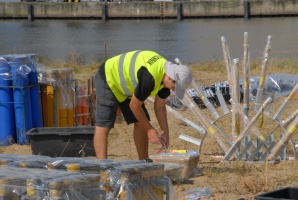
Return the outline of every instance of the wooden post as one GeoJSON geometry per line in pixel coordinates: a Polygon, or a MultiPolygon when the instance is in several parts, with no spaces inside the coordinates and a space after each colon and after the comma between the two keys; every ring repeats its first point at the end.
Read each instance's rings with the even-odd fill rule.
{"type": "Polygon", "coordinates": [[[107,4],[105,1],[102,5],[102,20],[107,21],[108,19],[108,15],[107,4]]]}
{"type": "Polygon", "coordinates": [[[29,3],[28,6],[28,14],[27,18],[28,16],[28,21],[33,21],[34,19],[34,12],[33,5],[29,3]]]}
{"type": "Polygon", "coordinates": [[[250,13],[251,15],[250,10],[250,4],[249,0],[244,0],[244,18],[246,19],[250,19],[250,13]]]}
{"type": "Polygon", "coordinates": [[[177,4],[177,18],[178,20],[182,20],[183,18],[183,5],[180,0],[177,4]]]}

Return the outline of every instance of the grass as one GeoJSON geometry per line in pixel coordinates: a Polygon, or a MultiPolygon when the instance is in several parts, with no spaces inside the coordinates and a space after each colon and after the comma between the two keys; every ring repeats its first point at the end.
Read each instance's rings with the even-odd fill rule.
{"type": "MultiPolygon", "coordinates": [[[[86,80],[92,76],[94,76],[98,68],[103,61],[93,61],[88,64],[84,64],[81,62],[80,55],[72,53],[67,61],[60,61],[52,62],[46,58],[38,58],[37,62],[50,69],[64,68],[68,68],[73,69],[73,73],[79,84],[86,84],[86,80]]],[[[212,74],[216,75],[220,75],[221,79],[217,80],[218,82],[222,82],[227,80],[227,70],[224,61],[220,60],[212,60],[212,61],[193,63],[189,63],[188,65],[192,71],[194,77],[197,79],[197,77],[202,77],[202,74],[206,74],[205,78],[200,78],[199,82],[207,85],[214,83],[207,80],[213,80],[209,78],[212,74]]],[[[267,73],[268,75],[273,74],[283,73],[292,74],[297,74],[298,66],[298,61],[291,59],[286,58],[284,59],[273,58],[269,60],[267,73]]],[[[259,76],[261,69],[261,60],[252,60],[250,66],[250,76],[259,76]]],[[[239,73],[242,78],[242,68],[240,63],[239,73]]]]}

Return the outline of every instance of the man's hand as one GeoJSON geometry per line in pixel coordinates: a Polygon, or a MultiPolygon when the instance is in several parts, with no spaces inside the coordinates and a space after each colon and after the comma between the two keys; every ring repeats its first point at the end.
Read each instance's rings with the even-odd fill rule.
{"type": "Polygon", "coordinates": [[[160,140],[157,130],[153,128],[152,128],[150,129],[149,129],[147,133],[149,142],[155,144],[160,144],[160,140]]]}
{"type": "Polygon", "coordinates": [[[159,149],[154,153],[158,154],[163,151],[164,151],[168,148],[169,144],[169,133],[163,132],[160,136],[159,138],[160,142],[161,146],[162,145],[160,149],[159,149]]]}
{"type": "Polygon", "coordinates": [[[169,133],[168,132],[164,132],[160,135],[160,139],[161,141],[164,145],[165,149],[167,149],[169,145],[169,133]]]}

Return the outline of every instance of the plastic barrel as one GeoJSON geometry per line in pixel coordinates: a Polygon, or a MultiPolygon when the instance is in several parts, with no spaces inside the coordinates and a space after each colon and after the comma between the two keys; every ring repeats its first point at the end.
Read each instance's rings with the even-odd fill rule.
{"type": "Polygon", "coordinates": [[[13,105],[13,91],[11,87],[9,87],[13,85],[11,80],[4,80],[8,77],[3,76],[8,72],[11,73],[11,71],[10,67],[5,60],[1,59],[0,60],[0,75],[0,88],[0,128],[1,126],[0,135],[0,145],[2,146],[6,146],[12,142],[16,141],[15,130],[14,110],[13,105]]]}
{"type": "Polygon", "coordinates": [[[29,84],[29,79],[28,75],[26,75],[22,69],[30,63],[29,58],[25,55],[13,55],[10,60],[9,63],[12,69],[12,83],[14,88],[13,90],[14,104],[15,118],[16,128],[17,142],[20,144],[28,144],[29,139],[30,138],[26,136],[26,132],[32,128],[32,115],[31,102],[29,84]]]}
{"type": "Polygon", "coordinates": [[[41,108],[39,91],[38,86],[38,76],[37,69],[36,65],[35,54],[28,54],[29,61],[29,66],[31,70],[31,71],[29,74],[29,85],[31,86],[30,89],[30,94],[32,114],[32,124],[33,128],[42,127],[42,121],[41,108]]]}

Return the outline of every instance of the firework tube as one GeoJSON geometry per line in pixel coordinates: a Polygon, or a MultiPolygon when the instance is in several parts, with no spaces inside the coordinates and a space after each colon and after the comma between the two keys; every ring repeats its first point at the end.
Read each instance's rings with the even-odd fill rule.
{"type": "Polygon", "coordinates": [[[294,88],[293,88],[291,92],[288,96],[283,102],[281,106],[280,106],[278,110],[273,117],[273,119],[278,120],[279,116],[283,113],[289,102],[291,102],[294,98],[298,92],[298,83],[297,83],[294,88]]]}
{"type": "Polygon", "coordinates": [[[282,121],[281,124],[283,127],[287,127],[296,117],[298,114],[298,108],[296,111],[292,113],[289,117],[282,121]]]}
{"type": "Polygon", "coordinates": [[[229,146],[224,142],[227,141],[227,138],[222,138],[218,133],[215,126],[210,123],[210,119],[209,119],[204,115],[200,109],[189,95],[185,93],[184,97],[182,100],[183,103],[188,106],[198,119],[202,124],[203,126],[208,132],[217,142],[222,150],[226,153],[229,148],[229,146]]]}
{"type": "Polygon", "coordinates": [[[224,36],[222,36],[221,39],[222,43],[222,47],[223,51],[224,61],[226,66],[228,78],[229,88],[229,93],[231,97],[232,95],[232,85],[231,68],[231,61],[229,49],[228,45],[226,44],[226,40],[224,36]]]}
{"type": "Polygon", "coordinates": [[[224,114],[224,115],[229,113],[229,110],[227,105],[223,96],[220,88],[220,84],[215,84],[216,92],[217,97],[219,101],[221,107],[224,114]]]}
{"type": "Polygon", "coordinates": [[[269,96],[255,115],[251,120],[249,124],[247,126],[242,132],[238,138],[237,138],[236,142],[237,142],[243,139],[244,136],[248,133],[252,126],[260,116],[264,110],[270,103],[272,100],[271,96],[270,98],[269,96]]]}
{"type": "MultiPolygon", "coordinates": [[[[245,128],[238,137],[236,141],[235,140],[235,144],[236,144],[242,140],[245,136],[246,135],[248,134],[253,125],[263,112],[264,110],[269,104],[272,100],[272,99],[270,96],[263,104],[261,107],[245,128]]],[[[229,153],[235,149],[236,148],[237,148],[234,144],[228,151],[225,156],[224,160],[229,159],[230,157],[229,153]]]]}
{"type": "Polygon", "coordinates": [[[219,114],[212,105],[207,97],[206,97],[199,84],[193,79],[192,81],[192,85],[193,85],[195,89],[198,93],[201,99],[204,103],[205,105],[211,113],[212,114],[212,118],[215,120],[216,120],[220,117],[219,114]]]}
{"type": "Polygon", "coordinates": [[[278,154],[283,147],[286,147],[287,142],[290,140],[293,135],[297,132],[298,122],[298,116],[296,116],[296,117],[288,127],[286,132],[282,137],[279,142],[275,145],[268,157],[268,160],[272,160],[276,158],[278,154]]]}
{"type": "Polygon", "coordinates": [[[263,54],[261,74],[259,81],[259,85],[258,86],[256,99],[255,106],[254,110],[257,111],[259,108],[261,104],[261,102],[263,98],[263,93],[265,82],[267,68],[268,62],[268,56],[271,49],[271,41],[272,37],[270,34],[267,38],[267,43],[263,54]]]}
{"type": "Polygon", "coordinates": [[[243,78],[244,76],[243,85],[243,93],[244,97],[243,102],[244,112],[248,117],[249,107],[249,83],[250,85],[249,76],[250,67],[249,62],[249,57],[248,46],[249,48],[248,41],[248,34],[246,31],[244,34],[244,42],[243,47],[244,45],[243,63],[243,78]]]}
{"type": "MultiPolygon", "coordinates": [[[[238,59],[233,59],[232,72],[232,98],[234,102],[240,102],[240,95],[239,76],[239,69],[238,71],[239,65],[239,59],[237,58],[238,59]]],[[[232,140],[234,141],[239,136],[240,132],[240,120],[239,115],[233,107],[234,105],[233,103],[232,108],[232,140]]]]}
{"type": "Polygon", "coordinates": [[[180,119],[190,126],[196,130],[201,134],[205,134],[206,133],[205,129],[191,121],[178,112],[176,111],[172,108],[168,106],[166,106],[167,111],[174,114],[178,119],[180,119]]]}
{"type": "MultiPolygon", "coordinates": [[[[235,102],[232,100],[230,100],[231,104],[234,104],[234,107],[241,116],[243,117],[245,124],[249,124],[250,120],[248,116],[246,115],[244,110],[242,108],[240,104],[241,103],[235,102]]],[[[265,138],[261,133],[256,126],[252,125],[251,130],[252,128],[252,133],[258,138],[262,141],[265,141],[265,138]]]]}
{"type": "Polygon", "coordinates": [[[272,101],[269,106],[268,105],[264,112],[268,117],[272,109],[273,104],[278,95],[278,92],[276,91],[272,91],[271,95],[272,101]]]}
{"type": "MultiPolygon", "coordinates": [[[[194,87],[194,88],[197,92],[204,104],[208,109],[211,112],[212,116],[213,119],[216,120],[220,117],[216,110],[215,109],[212,105],[209,100],[206,96],[202,90],[200,85],[193,79],[192,80],[192,84],[194,87]]],[[[179,64],[180,65],[182,65],[183,64],[181,60],[179,58],[175,58],[175,62],[179,64]]]]}
{"type": "MultiPolygon", "coordinates": [[[[179,138],[194,144],[200,146],[201,144],[201,140],[198,139],[190,136],[188,135],[186,135],[182,133],[183,134],[180,134],[179,138]]],[[[172,152],[175,150],[171,151],[172,152]]]]}
{"type": "MultiPolygon", "coordinates": [[[[196,130],[202,135],[204,135],[206,133],[205,129],[191,121],[175,110],[169,106],[166,106],[166,108],[167,112],[172,114],[177,118],[183,121],[188,125],[196,130]]],[[[151,100],[149,101],[154,102],[154,100],[153,99],[149,97],[148,100],[151,100]]]]}

